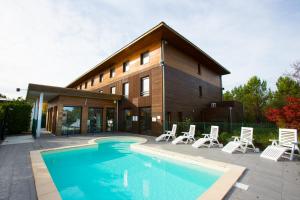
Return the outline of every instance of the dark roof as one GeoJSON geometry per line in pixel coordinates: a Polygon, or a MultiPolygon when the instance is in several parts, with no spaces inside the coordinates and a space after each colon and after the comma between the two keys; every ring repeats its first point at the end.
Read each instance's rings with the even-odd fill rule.
{"type": "Polygon", "coordinates": [[[40,93],[43,92],[44,94],[44,99],[49,101],[58,96],[70,96],[74,97],[91,98],[109,100],[119,100],[123,97],[121,95],[107,94],[94,92],[88,91],[78,90],[69,88],[55,87],[57,86],[41,85],[29,83],[26,98],[27,100],[31,99],[35,99],[39,97],[40,93]]]}
{"type": "Polygon", "coordinates": [[[75,86],[89,78],[93,74],[102,69],[110,66],[114,64],[117,59],[125,55],[129,55],[131,53],[136,51],[139,47],[139,43],[150,44],[154,40],[162,40],[162,39],[166,40],[170,43],[178,48],[183,50],[190,55],[196,58],[203,59],[210,64],[211,69],[221,75],[225,75],[231,73],[215,60],[187,39],[173,29],[165,23],[161,22],[156,26],[151,29],[134,40],[95,66],[90,70],[80,76],[68,85],[66,87],[70,88],[75,86]]]}

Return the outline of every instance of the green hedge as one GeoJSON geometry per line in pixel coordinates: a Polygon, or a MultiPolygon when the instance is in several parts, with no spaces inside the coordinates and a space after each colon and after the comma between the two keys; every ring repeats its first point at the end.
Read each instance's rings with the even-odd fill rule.
{"type": "Polygon", "coordinates": [[[24,131],[28,131],[30,124],[32,106],[27,102],[23,100],[13,100],[15,101],[11,101],[0,104],[0,118],[1,122],[4,118],[5,112],[5,110],[7,110],[7,122],[8,134],[16,134],[20,133],[24,131]],[[10,108],[11,109],[6,109],[8,108],[10,108]]]}

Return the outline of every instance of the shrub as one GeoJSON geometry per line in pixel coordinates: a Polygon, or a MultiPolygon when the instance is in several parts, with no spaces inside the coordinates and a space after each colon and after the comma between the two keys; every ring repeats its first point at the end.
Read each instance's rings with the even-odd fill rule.
{"type": "Polygon", "coordinates": [[[15,101],[6,102],[0,105],[0,120],[4,119],[5,112],[7,109],[7,123],[8,133],[11,134],[17,134],[23,132],[21,131],[26,131],[29,129],[31,116],[31,110],[32,108],[30,104],[23,100],[13,100],[15,101]]]}

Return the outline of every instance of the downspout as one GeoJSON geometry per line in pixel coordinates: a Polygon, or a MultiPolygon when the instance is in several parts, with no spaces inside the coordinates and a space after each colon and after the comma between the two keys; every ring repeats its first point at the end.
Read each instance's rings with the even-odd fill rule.
{"type": "Polygon", "coordinates": [[[165,124],[166,126],[165,122],[166,124],[165,117],[165,71],[164,54],[164,50],[165,50],[164,46],[166,42],[167,41],[163,40],[161,42],[161,59],[160,63],[162,68],[162,110],[163,114],[162,112],[163,129],[163,133],[164,133],[166,129],[165,124]]]}
{"type": "Polygon", "coordinates": [[[117,113],[116,111],[117,117],[116,121],[117,125],[116,130],[117,131],[120,129],[118,128],[119,124],[119,108],[118,103],[119,105],[119,100],[116,100],[116,105],[117,103],[116,107],[117,105],[117,113]]]}

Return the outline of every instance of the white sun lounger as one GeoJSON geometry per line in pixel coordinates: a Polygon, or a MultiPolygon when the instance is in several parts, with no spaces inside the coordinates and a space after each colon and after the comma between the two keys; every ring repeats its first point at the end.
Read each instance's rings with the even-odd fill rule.
{"type": "Polygon", "coordinates": [[[211,126],[211,129],[210,134],[204,134],[203,133],[204,137],[199,139],[194,143],[193,142],[192,147],[197,148],[198,148],[202,146],[206,146],[210,148],[211,147],[214,145],[220,145],[220,144],[218,140],[218,138],[219,126],[211,126]]]}
{"type": "Polygon", "coordinates": [[[246,153],[247,149],[253,149],[255,153],[256,150],[254,145],[253,144],[253,128],[247,127],[242,127],[241,129],[241,133],[240,138],[236,136],[234,136],[234,141],[232,141],[228,143],[223,147],[222,151],[229,153],[232,153],[236,151],[239,151],[243,153],[246,153]],[[250,146],[252,147],[249,147],[250,146]]]}
{"type": "Polygon", "coordinates": [[[172,141],[172,144],[176,144],[185,142],[186,144],[192,141],[195,141],[194,134],[195,136],[195,130],[196,126],[194,125],[190,125],[189,132],[181,132],[185,134],[176,138],[172,141]]]}
{"type": "Polygon", "coordinates": [[[168,130],[163,134],[159,136],[155,139],[156,141],[157,142],[162,141],[164,140],[169,141],[170,137],[171,138],[175,139],[176,137],[177,124],[173,124],[172,129],[171,131],[168,130]]]}
{"type": "Polygon", "coordinates": [[[298,143],[297,133],[297,129],[279,129],[279,137],[278,141],[276,140],[269,140],[273,143],[267,147],[262,153],[260,157],[272,160],[274,161],[278,161],[281,157],[288,158],[291,160],[293,159],[293,155],[296,149],[297,150],[299,154],[299,148],[296,144],[298,143]],[[291,154],[288,157],[283,154],[291,154]]]}

